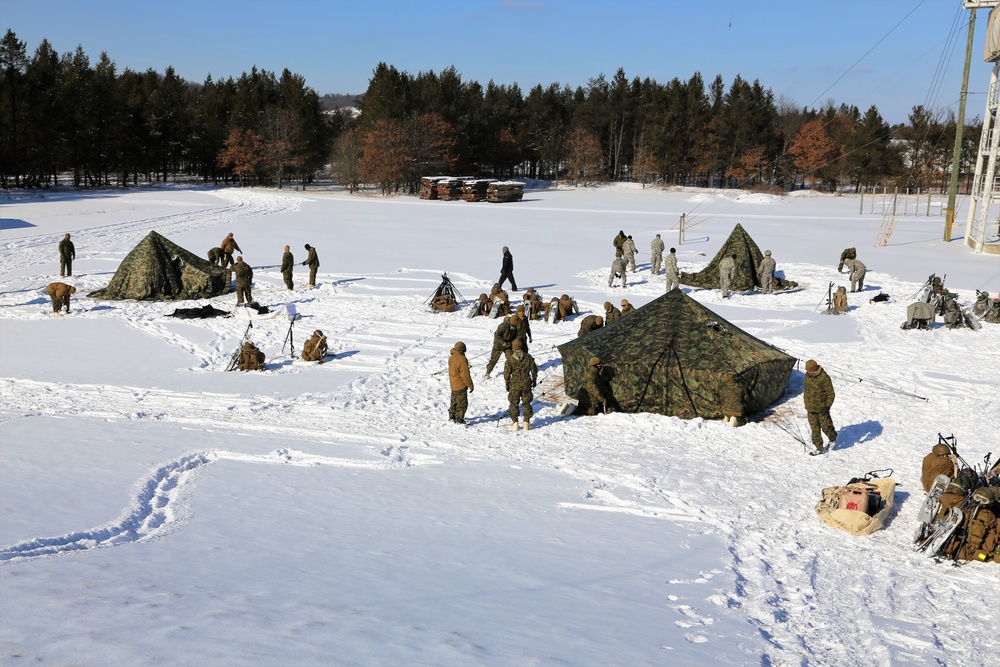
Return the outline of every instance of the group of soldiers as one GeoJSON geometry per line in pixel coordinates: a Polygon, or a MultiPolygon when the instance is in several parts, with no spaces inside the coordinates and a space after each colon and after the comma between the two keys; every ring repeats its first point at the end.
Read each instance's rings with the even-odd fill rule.
{"type": "MultiPolygon", "coordinates": [[[[615,258],[612,263],[611,270],[608,281],[608,287],[616,287],[615,282],[620,278],[623,288],[627,288],[627,274],[638,272],[635,258],[637,251],[633,237],[620,230],[613,240],[613,245],[615,249],[615,258]]],[[[651,260],[650,267],[652,276],[658,275],[662,266],[665,272],[666,284],[666,291],[680,287],[676,249],[671,247],[665,261],[663,254],[666,248],[660,234],[656,234],[651,243],[651,260]]]]}
{"type": "MultiPolygon", "coordinates": [[[[209,261],[223,268],[231,267],[236,282],[237,304],[252,303],[252,292],[253,270],[248,263],[243,261],[242,255],[237,255],[234,261],[234,254],[242,250],[231,231],[217,247],[210,249],[207,254],[209,261]]],[[[284,245],[280,269],[285,287],[289,291],[294,289],[293,274],[295,263],[294,257],[290,250],[290,246],[284,245]]],[[[316,287],[316,275],[320,265],[316,248],[307,243],[303,246],[307,252],[307,258],[300,265],[309,267],[309,274],[308,287],[316,287]]]]}
{"type": "MultiPolygon", "coordinates": [[[[46,292],[51,300],[54,316],[61,316],[64,308],[66,312],[70,312],[71,295],[76,293],[76,287],[56,280],[46,286],[46,292]]],[[[58,250],[60,261],[60,277],[72,277],[72,263],[75,258],[75,247],[71,239],[71,235],[67,232],[58,245],[58,250]]]]}

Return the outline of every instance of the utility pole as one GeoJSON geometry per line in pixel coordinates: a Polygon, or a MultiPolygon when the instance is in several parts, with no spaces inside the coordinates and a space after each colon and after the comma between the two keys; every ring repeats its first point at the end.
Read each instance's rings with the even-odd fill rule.
{"type": "Polygon", "coordinates": [[[956,129],[952,168],[949,189],[947,209],[943,238],[943,242],[950,242],[955,214],[957,191],[961,161],[961,153],[963,136],[966,101],[968,93],[968,84],[973,45],[976,11],[974,6],[970,13],[967,44],[958,114],[956,121],[956,129]]]}

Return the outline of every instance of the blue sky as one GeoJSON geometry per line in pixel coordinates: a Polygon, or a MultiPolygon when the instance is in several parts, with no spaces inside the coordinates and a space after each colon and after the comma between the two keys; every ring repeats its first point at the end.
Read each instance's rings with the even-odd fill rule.
{"type": "MultiPolygon", "coordinates": [[[[863,111],[874,103],[889,122],[903,122],[913,105],[958,109],[969,12],[956,0],[575,0],[129,0],[0,0],[0,29],[12,29],[32,53],[44,37],[62,54],[81,45],[93,63],[104,50],[121,70],[173,69],[190,81],[236,76],[254,66],[279,73],[285,68],[300,75],[319,93],[364,93],[373,70],[380,60],[414,74],[454,66],[466,81],[518,83],[525,92],[537,83],[582,85],[602,73],[609,79],[622,67],[627,76],[667,81],[701,72],[707,83],[720,73],[728,86],[737,73],[802,106],[820,106],[829,99],[858,106],[863,111]]],[[[982,61],[987,10],[978,10],[967,117],[982,116],[991,67],[982,61]]]]}

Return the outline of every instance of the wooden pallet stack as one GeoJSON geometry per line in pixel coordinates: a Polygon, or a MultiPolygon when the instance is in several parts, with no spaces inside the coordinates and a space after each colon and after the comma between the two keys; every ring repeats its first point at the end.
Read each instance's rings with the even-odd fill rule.
{"type": "Polygon", "coordinates": [[[524,183],[515,181],[494,181],[489,184],[487,192],[487,201],[495,203],[517,202],[522,200],[524,192],[524,183]]]}
{"type": "Polygon", "coordinates": [[[466,201],[472,202],[487,201],[488,187],[493,181],[490,179],[473,179],[463,181],[462,190],[462,198],[466,201]]]}
{"type": "Polygon", "coordinates": [[[456,200],[461,199],[462,191],[462,182],[460,179],[448,177],[438,181],[435,187],[438,199],[444,201],[456,200]]]}
{"type": "Polygon", "coordinates": [[[420,199],[430,200],[437,199],[436,184],[441,180],[448,177],[442,176],[436,176],[426,177],[421,177],[419,196],[420,199]]]}

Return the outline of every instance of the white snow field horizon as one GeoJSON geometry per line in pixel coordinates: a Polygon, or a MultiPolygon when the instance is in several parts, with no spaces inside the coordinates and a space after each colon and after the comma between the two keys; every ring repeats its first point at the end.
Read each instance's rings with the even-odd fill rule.
{"type": "Polygon", "coordinates": [[[1000,328],[901,330],[907,306],[932,272],[968,306],[979,290],[1000,293],[1000,256],[974,254],[959,240],[942,243],[942,217],[900,212],[887,246],[876,247],[884,201],[803,192],[777,196],[726,191],[530,186],[521,203],[426,202],[413,197],[350,196],[332,188],[300,191],[173,185],[102,191],[6,191],[0,200],[0,665],[988,665],[1000,656],[1000,565],[939,563],[912,549],[921,499],[920,462],[942,435],[956,435],[959,451],[971,464],[999,454],[995,423],[1000,405],[1000,328]],[[560,417],[551,391],[563,371],[556,345],[575,338],[581,316],[626,297],[639,308],[664,292],[664,279],[648,273],[649,243],[658,232],[688,271],[707,265],[738,222],[778,261],[778,271],[803,289],[771,295],[737,294],[724,302],[716,290],[682,289],[725,319],[799,359],[783,401],[734,430],[717,421],[634,414],[560,417]],[[124,256],[152,229],[200,256],[232,231],[254,271],[254,300],[273,309],[292,302],[302,317],[291,328],[296,355],[312,330],[324,330],[335,357],[320,365],[295,359],[284,344],[290,320],[236,309],[236,293],[198,302],[97,301],[86,294],[107,284],[124,256]],[[530,350],[541,369],[533,431],[509,432],[501,363],[487,382],[482,378],[497,320],[431,311],[427,303],[445,272],[468,301],[497,281],[504,244],[513,253],[518,292],[534,286],[546,301],[565,292],[578,300],[582,315],[564,324],[533,323],[530,350]],[[899,485],[885,529],[857,538],[820,523],[814,509],[823,488],[887,468],[899,485]],[[831,414],[840,434],[835,451],[813,458],[781,425],[809,439],[801,393],[805,359],[826,367],[838,393],[831,414]],[[465,427],[448,421],[447,355],[458,340],[466,342],[475,385],[465,427]],[[823,315],[828,283],[849,284],[835,269],[842,249],[851,245],[868,268],[865,292],[850,295],[847,315],[823,315]],[[57,242],[69,231],[76,246],[71,314],[54,318],[44,287],[59,277],[57,242]],[[634,235],[640,267],[626,289],[606,287],[617,230],[634,235]],[[285,292],[277,266],[286,243],[301,263],[306,242],[318,248],[318,287],[306,290],[307,268],[296,266],[295,291],[285,292]],[[250,336],[267,356],[267,372],[223,372],[250,321],[250,336]],[[175,309],[207,303],[236,313],[232,318],[188,321],[166,317],[175,309]],[[682,212],[692,224],[680,245],[675,225],[682,212]],[[892,295],[889,303],[869,303],[880,291],[892,295]]]}

